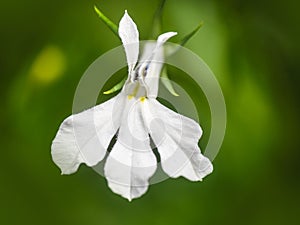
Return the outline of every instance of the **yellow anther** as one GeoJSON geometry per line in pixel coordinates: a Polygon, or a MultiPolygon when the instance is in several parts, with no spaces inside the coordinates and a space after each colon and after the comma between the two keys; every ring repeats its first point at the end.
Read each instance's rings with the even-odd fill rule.
{"type": "Polygon", "coordinates": [[[145,101],[146,97],[144,96],[142,97],[140,97],[140,101],[143,102],[145,101]]]}
{"type": "Polygon", "coordinates": [[[131,95],[129,95],[127,96],[129,100],[133,98],[135,96],[131,95]]]}

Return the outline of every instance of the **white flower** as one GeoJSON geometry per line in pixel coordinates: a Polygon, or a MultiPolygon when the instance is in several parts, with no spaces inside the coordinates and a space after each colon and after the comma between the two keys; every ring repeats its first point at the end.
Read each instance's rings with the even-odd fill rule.
{"type": "Polygon", "coordinates": [[[176,34],[175,32],[170,32],[160,35],[156,43],[148,43],[141,58],[137,64],[139,52],[139,34],[136,26],[126,11],[119,24],[119,34],[125,49],[129,73],[128,78],[121,92],[115,97],[110,100],[85,111],[71,116],[63,121],[51,146],[53,160],[60,168],[63,174],[70,174],[76,172],[80,164],[84,163],[91,167],[104,159],[109,145],[113,137],[117,134],[117,139],[105,163],[104,172],[112,191],[130,200],[141,196],[147,191],[150,179],[157,167],[157,160],[150,145],[152,140],[159,152],[162,168],[167,175],[173,178],[182,176],[192,181],[199,181],[213,170],[212,165],[208,158],[202,155],[198,146],[198,142],[202,134],[200,126],[193,120],[176,113],[162,105],[156,100],[159,80],[163,59],[163,43],[176,34]]]}

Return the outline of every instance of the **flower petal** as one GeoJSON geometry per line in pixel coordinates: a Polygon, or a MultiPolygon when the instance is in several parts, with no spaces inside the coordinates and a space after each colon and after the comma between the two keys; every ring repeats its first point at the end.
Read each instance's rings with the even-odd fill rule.
{"type": "Polygon", "coordinates": [[[134,198],[138,198],[146,192],[149,184],[148,180],[154,173],[156,169],[156,158],[150,146],[150,140],[141,115],[141,101],[132,99],[129,104],[123,115],[127,115],[123,119],[118,135],[117,141],[107,159],[104,169],[108,184],[112,191],[126,198],[130,201],[134,198]]]}
{"type": "Polygon", "coordinates": [[[198,141],[202,134],[202,131],[199,125],[193,120],[176,113],[162,105],[156,99],[149,99],[144,105],[144,112],[143,114],[150,134],[157,148],[160,155],[163,170],[171,177],[175,178],[182,176],[192,181],[198,181],[207,175],[212,172],[213,167],[209,159],[202,155],[198,146],[198,141]]]}
{"type": "Polygon", "coordinates": [[[85,163],[89,166],[93,166],[103,159],[107,148],[112,138],[115,134],[120,124],[120,114],[122,111],[122,107],[124,100],[124,96],[118,95],[110,100],[92,108],[77,114],[71,116],[64,120],[59,129],[52,143],[51,152],[53,160],[61,170],[63,174],[70,174],[76,172],[81,163],[85,163]]]}
{"type": "Polygon", "coordinates": [[[128,14],[126,10],[124,14],[124,15],[120,21],[119,25],[119,29],[118,31],[124,47],[125,49],[127,60],[129,72],[129,78],[131,74],[138,59],[139,49],[139,33],[136,25],[129,15],[128,14]]]}
{"type": "MultiPolygon", "coordinates": [[[[158,89],[159,79],[161,71],[164,61],[164,52],[162,47],[163,45],[168,39],[177,34],[176,32],[166,32],[168,33],[161,34],[158,38],[155,47],[152,46],[153,49],[152,54],[150,59],[150,63],[148,67],[147,74],[145,78],[145,82],[148,88],[148,97],[151,97],[156,98],[158,93],[158,89]]],[[[147,53],[149,52],[149,48],[151,48],[151,45],[148,46],[148,48],[146,44],[145,48],[147,53]]]]}

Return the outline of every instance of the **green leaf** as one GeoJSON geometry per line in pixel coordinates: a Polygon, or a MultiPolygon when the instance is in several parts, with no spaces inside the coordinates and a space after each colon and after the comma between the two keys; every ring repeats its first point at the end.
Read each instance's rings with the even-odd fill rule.
{"type": "Polygon", "coordinates": [[[165,66],[162,70],[161,76],[161,80],[163,84],[171,94],[175,96],[179,96],[176,91],[175,91],[171,82],[168,76],[166,67],[165,66]]]}
{"type": "Polygon", "coordinates": [[[184,37],[178,44],[181,44],[179,45],[183,46],[194,36],[203,25],[204,24],[202,20],[195,29],[184,37]]]}
{"type": "Polygon", "coordinates": [[[111,94],[121,89],[123,86],[126,80],[126,77],[124,77],[123,80],[122,80],[112,88],[102,93],[104,94],[108,95],[106,94],[111,94]]]}
{"type": "Polygon", "coordinates": [[[150,38],[155,39],[161,33],[162,21],[162,16],[163,10],[166,0],[161,0],[160,3],[157,8],[153,18],[152,32],[150,36],[150,38]]]}
{"type": "Polygon", "coordinates": [[[198,31],[203,25],[203,24],[202,20],[195,29],[191,32],[185,36],[184,37],[181,41],[177,42],[178,46],[175,47],[171,46],[166,48],[165,51],[166,49],[166,54],[168,57],[176,53],[181,47],[182,46],[184,46],[198,31]]]}
{"type": "Polygon", "coordinates": [[[101,20],[105,23],[110,30],[113,31],[114,34],[118,36],[116,37],[119,37],[118,30],[118,26],[109,19],[95,6],[94,5],[94,9],[97,14],[101,20]]]}

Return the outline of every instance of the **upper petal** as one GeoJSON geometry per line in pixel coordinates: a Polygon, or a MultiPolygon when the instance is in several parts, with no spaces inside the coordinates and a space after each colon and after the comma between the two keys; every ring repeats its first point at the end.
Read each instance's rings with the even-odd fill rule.
{"type": "Polygon", "coordinates": [[[117,141],[107,159],[104,169],[108,184],[112,191],[131,201],[134,198],[138,198],[146,192],[149,184],[148,180],[154,173],[156,169],[156,158],[150,146],[150,140],[146,128],[142,119],[141,112],[140,101],[132,99],[124,113],[125,117],[123,119],[118,135],[117,141]]]}
{"type": "Polygon", "coordinates": [[[139,33],[136,25],[129,15],[128,14],[126,10],[124,14],[124,15],[120,21],[119,25],[119,29],[118,31],[124,47],[127,59],[128,66],[129,72],[130,76],[138,59],[139,49],[139,33]]]}
{"type": "Polygon", "coordinates": [[[118,95],[110,100],[92,108],[77,114],[71,116],[64,120],[59,129],[52,143],[51,152],[53,160],[61,170],[63,174],[70,174],[76,172],[76,171],[81,163],[85,163],[89,166],[93,166],[103,159],[107,148],[112,138],[115,134],[120,124],[120,115],[122,111],[122,103],[125,97],[118,95]]]}
{"type": "Polygon", "coordinates": [[[145,51],[148,55],[150,51],[150,47],[152,50],[149,60],[150,60],[149,66],[148,64],[147,74],[145,78],[145,82],[148,88],[148,97],[151,97],[156,98],[158,93],[158,89],[159,79],[161,71],[164,61],[164,56],[163,45],[168,39],[177,34],[176,32],[169,32],[162,34],[158,37],[155,47],[154,45],[150,43],[145,45],[145,51]]]}
{"type": "Polygon", "coordinates": [[[176,113],[162,105],[154,99],[149,99],[144,105],[144,117],[151,136],[157,148],[160,155],[163,170],[171,177],[175,178],[182,176],[193,181],[198,181],[213,171],[213,167],[209,159],[202,155],[198,146],[198,142],[202,132],[200,126],[193,120],[176,113]]]}

